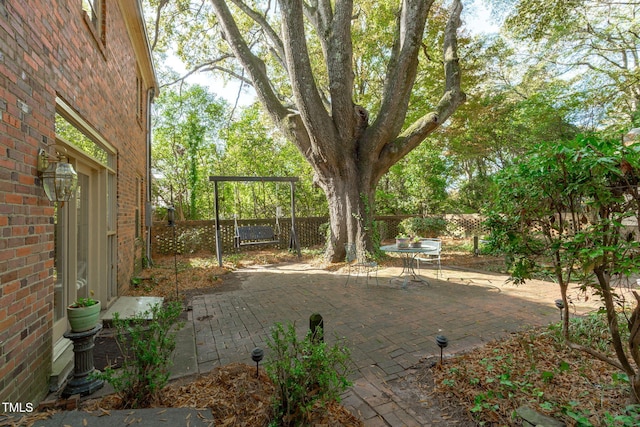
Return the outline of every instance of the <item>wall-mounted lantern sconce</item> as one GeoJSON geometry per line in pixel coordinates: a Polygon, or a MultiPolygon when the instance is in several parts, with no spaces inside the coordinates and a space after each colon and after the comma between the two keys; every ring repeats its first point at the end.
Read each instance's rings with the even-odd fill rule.
{"type": "Polygon", "coordinates": [[[44,149],[40,149],[38,156],[38,163],[37,168],[41,175],[42,180],[45,193],[48,199],[55,202],[64,202],[69,201],[76,191],[78,180],[77,174],[70,163],[68,163],[65,155],[58,153],[54,156],[49,156],[44,149]]]}

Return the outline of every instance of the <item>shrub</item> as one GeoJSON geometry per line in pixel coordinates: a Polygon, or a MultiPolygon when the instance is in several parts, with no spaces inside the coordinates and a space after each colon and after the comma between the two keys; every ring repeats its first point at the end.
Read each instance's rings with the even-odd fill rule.
{"type": "Polygon", "coordinates": [[[441,217],[414,217],[410,218],[406,218],[399,223],[399,228],[407,234],[412,236],[429,237],[437,237],[443,234],[447,228],[447,221],[441,217]]]}
{"type": "Polygon", "coordinates": [[[338,343],[330,347],[323,340],[314,340],[310,331],[303,340],[298,340],[294,325],[290,323],[286,329],[278,322],[271,332],[271,337],[267,344],[272,352],[266,365],[266,371],[276,387],[274,402],[274,409],[277,425],[286,426],[309,425],[312,412],[318,407],[322,408],[331,402],[339,402],[341,393],[351,385],[347,378],[350,354],[347,348],[338,343]]]}
{"type": "Polygon", "coordinates": [[[125,319],[120,318],[119,313],[114,313],[113,324],[116,329],[116,340],[124,356],[123,366],[119,369],[107,368],[97,376],[109,382],[121,398],[123,408],[138,408],[150,406],[156,400],[158,392],[167,384],[169,376],[169,368],[171,364],[171,355],[176,345],[176,330],[183,326],[182,322],[178,323],[178,319],[182,311],[182,305],[174,301],[164,307],[160,304],[152,305],[150,309],[131,318],[125,319]]]}

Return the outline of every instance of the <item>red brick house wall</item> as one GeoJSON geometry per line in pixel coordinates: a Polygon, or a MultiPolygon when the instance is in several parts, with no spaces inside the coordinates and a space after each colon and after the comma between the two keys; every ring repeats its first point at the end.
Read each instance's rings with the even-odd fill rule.
{"type": "Polygon", "coordinates": [[[36,167],[38,150],[55,143],[56,96],[68,104],[117,151],[117,242],[118,262],[117,279],[119,292],[126,291],[136,263],[140,263],[144,239],[143,220],[144,192],[146,176],[146,103],[139,104],[137,82],[142,81],[142,94],[155,85],[152,64],[141,57],[141,33],[132,32],[131,21],[125,14],[135,0],[104,0],[104,38],[94,31],[82,8],[82,0],[0,0],[0,402],[34,402],[46,395],[52,364],[52,351],[54,239],[54,203],[46,199],[36,167]]]}

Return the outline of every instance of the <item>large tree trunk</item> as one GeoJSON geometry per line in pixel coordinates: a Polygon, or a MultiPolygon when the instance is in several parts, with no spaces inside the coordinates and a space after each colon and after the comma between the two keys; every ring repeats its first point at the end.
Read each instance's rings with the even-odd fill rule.
{"type": "Polygon", "coordinates": [[[268,50],[274,53],[276,62],[281,65],[290,85],[285,96],[280,96],[267,75],[269,68],[244,38],[225,0],[211,0],[226,42],[249,76],[258,97],[276,125],[292,140],[315,170],[315,181],[324,191],[329,202],[331,236],[327,246],[326,258],[333,263],[344,260],[344,243],[354,243],[371,250],[375,185],[390,167],[419,145],[427,136],[444,123],[465,100],[465,94],[460,90],[461,74],[457,54],[457,35],[462,7],[461,0],[452,0],[443,40],[443,64],[444,84],[442,96],[431,111],[426,111],[412,123],[406,122],[411,95],[418,71],[419,56],[424,40],[426,22],[433,0],[399,0],[397,28],[393,45],[387,47],[389,54],[384,84],[373,123],[369,123],[369,111],[355,103],[351,25],[355,15],[353,0],[319,0],[311,2],[296,0],[279,0],[281,30],[271,27],[263,12],[251,9],[249,3],[241,0],[230,0],[259,26],[268,40],[268,50]],[[320,78],[315,74],[307,44],[309,26],[320,41],[326,74],[320,78]],[[295,105],[286,105],[282,100],[292,96],[295,105]],[[329,83],[323,87],[317,86],[321,80],[329,83]]]}
{"type": "Polygon", "coordinates": [[[372,250],[373,238],[372,226],[373,222],[373,200],[375,188],[375,184],[368,180],[362,178],[369,175],[361,173],[352,163],[351,167],[342,168],[339,174],[319,180],[319,184],[327,196],[329,208],[330,228],[329,242],[327,242],[325,257],[330,262],[339,262],[345,260],[345,247],[346,243],[355,244],[361,249],[372,250]]]}

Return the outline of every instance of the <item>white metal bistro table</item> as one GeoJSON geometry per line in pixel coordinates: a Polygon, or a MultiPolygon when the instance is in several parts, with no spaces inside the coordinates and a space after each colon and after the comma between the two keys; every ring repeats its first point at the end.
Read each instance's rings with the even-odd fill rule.
{"type": "Polygon", "coordinates": [[[379,248],[386,253],[396,253],[400,254],[403,262],[403,268],[401,273],[397,278],[403,278],[402,288],[406,289],[409,280],[413,281],[417,281],[429,284],[427,280],[423,278],[415,272],[415,259],[418,254],[431,255],[437,255],[438,249],[435,247],[425,244],[419,247],[414,247],[398,248],[396,244],[391,245],[386,245],[379,248]]]}

